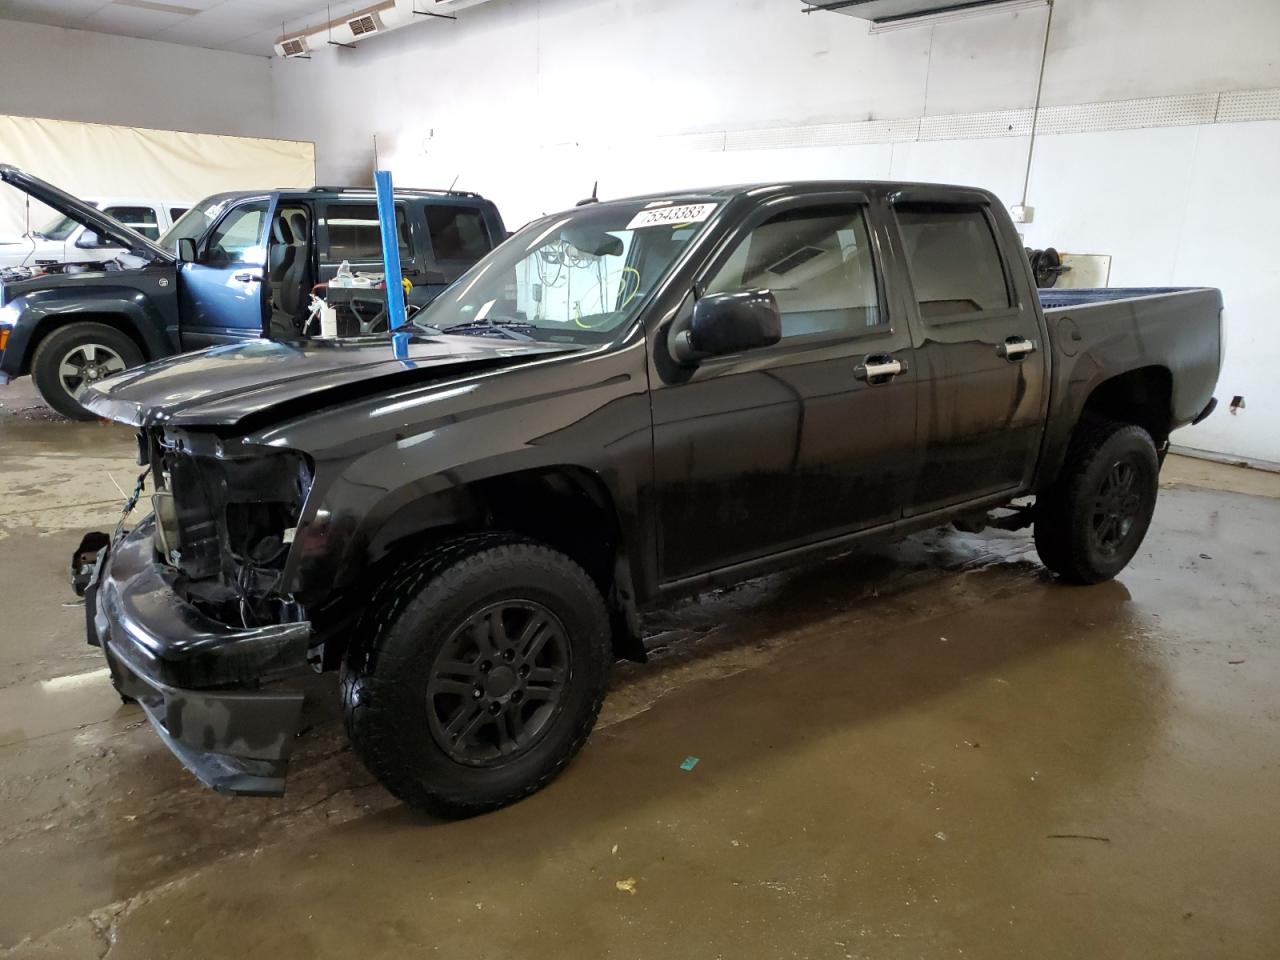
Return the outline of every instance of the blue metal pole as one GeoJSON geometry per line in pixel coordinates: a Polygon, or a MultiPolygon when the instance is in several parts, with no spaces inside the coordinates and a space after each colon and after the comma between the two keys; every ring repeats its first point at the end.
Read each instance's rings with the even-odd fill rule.
{"type": "Polygon", "coordinates": [[[395,212],[391,171],[379,170],[374,173],[385,273],[386,299],[394,358],[402,360],[408,359],[408,344],[410,333],[402,329],[407,323],[395,212]]]}

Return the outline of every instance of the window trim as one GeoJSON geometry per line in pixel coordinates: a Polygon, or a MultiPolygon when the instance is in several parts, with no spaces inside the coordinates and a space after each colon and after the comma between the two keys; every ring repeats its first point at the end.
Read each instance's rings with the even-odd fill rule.
{"type": "Polygon", "coordinates": [[[887,298],[880,243],[870,197],[862,191],[852,190],[787,195],[762,204],[753,214],[724,237],[696,272],[693,284],[695,300],[700,299],[709,283],[735,253],[740,243],[758,227],[780,214],[809,207],[840,206],[856,207],[861,211],[869,242],[878,308],[886,322],[858,331],[823,331],[780,338],[777,344],[731,354],[724,354],[703,360],[702,365],[717,360],[731,360],[747,355],[776,356],[788,353],[795,349],[806,349],[838,343],[848,343],[875,338],[892,336],[896,333],[893,311],[887,298]]]}
{"type": "Polygon", "coordinates": [[[918,199],[898,195],[891,200],[892,223],[898,245],[902,251],[903,273],[908,285],[909,303],[921,325],[936,326],[977,321],[1001,320],[1021,315],[1022,307],[1000,239],[1000,235],[989,205],[985,200],[936,200],[931,197],[918,199]],[[994,309],[953,313],[927,317],[922,313],[916,290],[916,282],[910,258],[907,253],[898,212],[899,206],[930,206],[951,211],[976,212],[982,216],[990,233],[996,253],[1008,300],[1008,306],[994,309]]]}

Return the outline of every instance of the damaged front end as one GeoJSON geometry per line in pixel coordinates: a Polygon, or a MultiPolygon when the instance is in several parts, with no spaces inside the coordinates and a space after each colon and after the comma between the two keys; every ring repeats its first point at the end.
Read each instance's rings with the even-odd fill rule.
{"type": "Polygon", "coordinates": [[[118,691],[140,703],[168,747],[206,784],[229,794],[280,795],[304,695],[283,678],[307,670],[312,631],[305,612],[284,587],[292,538],[312,483],[312,465],[305,456],[289,451],[263,451],[210,435],[152,427],[139,432],[140,461],[150,467],[153,513],[103,552],[86,593],[90,643],[103,647],[118,691]]]}

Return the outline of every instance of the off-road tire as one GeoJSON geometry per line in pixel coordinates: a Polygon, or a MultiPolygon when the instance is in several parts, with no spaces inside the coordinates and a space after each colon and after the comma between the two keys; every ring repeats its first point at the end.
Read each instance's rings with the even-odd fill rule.
{"type": "Polygon", "coordinates": [[[58,328],[43,338],[38,345],[31,362],[31,375],[40,394],[47,404],[59,413],[72,419],[86,421],[97,419],[96,415],[79,404],[62,383],[59,368],[63,357],[78,345],[99,344],[113,351],[124,361],[125,369],[138,366],[146,359],[137,344],[125,333],[105,324],[93,322],[80,322],[58,328]]]}
{"type": "Polygon", "coordinates": [[[596,585],[578,564],[550,547],[512,534],[489,533],[465,536],[443,544],[424,557],[401,565],[374,594],[343,664],[340,683],[347,733],[359,758],[389,791],[413,808],[450,819],[488,812],[526,797],[549,783],[579,750],[595,723],[606,691],[612,657],[607,609],[596,585]],[[431,733],[427,689],[437,657],[462,624],[478,610],[515,597],[543,604],[557,616],[570,640],[569,671],[558,713],[535,742],[526,749],[487,767],[470,766],[450,756],[431,733]]]}
{"type": "Polygon", "coordinates": [[[1080,424],[1072,441],[1057,482],[1037,497],[1034,535],[1037,551],[1044,565],[1068,583],[1095,584],[1113,578],[1128,564],[1146,537],[1158,495],[1159,461],[1151,435],[1138,426],[1092,417],[1080,424]],[[1133,470],[1132,514],[1128,525],[1109,548],[1099,538],[1098,500],[1107,490],[1105,485],[1118,465],[1125,465],[1133,470]]]}

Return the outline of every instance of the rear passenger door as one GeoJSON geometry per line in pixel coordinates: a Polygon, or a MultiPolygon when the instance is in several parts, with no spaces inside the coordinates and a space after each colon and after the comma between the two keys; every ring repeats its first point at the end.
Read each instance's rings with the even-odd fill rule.
{"type": "MultiPolygon", "coordinates": [[[[320,204],[320,221],[317,233],[319,252],[319,282],[329,282],[345,260],[353,272],[384,273],[385,269],[376,201],[370,200],[349,201],[334,199],[320,204]]],[[[413,223],[409,207],[403,200],[397,200],[395,206],[402,274],[414,283],[415,293],[424,280],[424,255],[421,250],[422,244],[414,242],[414,236],[422,233],[422,226],[413,223]]],[[[417,296],[411,296],[411,302],[418,302],[417,296]]]]}
{"type": "Polygon", "coordinates": [[[727,241],[697,281],[703,294],[769,289],[782,312],[782,340],[775,346],[705,359],[681,375],[651,373],[661,577],[669,582],[897,520],[914,473],[915,393],[908,329],[895,321],[877,264],[884,233],[871,225],[865,196],[840,192],[775,204],[760,210],[727,241]]]}
{"type": "Polygon", "coordinates": [[[1016,233],[999,241],[999,227],[986,202],[944,203],[912,199],[910,194],[899,196],[893,206],[903,263],[907,266],[912,294],[909,298],[919,381],[918,474],[913,501],[905,512],[908,516],[1015,489],[1029,481],[1038,455],[1044,415],[1046,356],[1034,304],[1020,302],[1029,295],[1002,253],[1017,244],[1016,233]]]}

